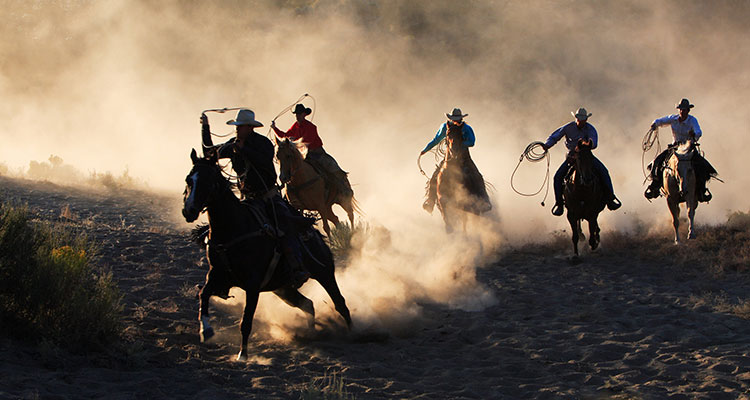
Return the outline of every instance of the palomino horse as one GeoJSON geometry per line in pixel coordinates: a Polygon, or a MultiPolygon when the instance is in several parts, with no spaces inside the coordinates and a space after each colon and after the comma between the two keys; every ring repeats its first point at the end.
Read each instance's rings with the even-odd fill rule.
{"type": "Polygon", "coordinates": [[[483,178],[470,156],[469,149],[463,144],[462,126],[450,123],[448,124],[446,157],[440,168],[437,179],[437,205],[443,217],[448,234],[453,231],[456,223],[460,221],[465,231],[467,213],[478,215],[488,211],[492,208],[483,178]]]}
{"type": "Polygon", "coordinates": [[[569,156],[575,158],[574,170],[567,176],[563,194],[567,211],[567,218],[571,227],[574,254],[574,258],[578,258],[578,242],[581,236],[582,229],[581,224],[582,220],[587,220],[589,228],[589,245],[593,251],[598,247],[600,240],[600,230],[597,219],[599,214],[604,208],[606,203],[601,181],[593,166],[594,157],[591,151],[591,142],[579,141],[575,151],[569,156]]]}
{"type": "Polygon", "coordinates": [[[354,227],[354,212],[361,213],[354,196],[341,194],[333,185],[328,186],[323,178],[303,157],[296,143],[287,139],[277,140],[277,152],[276,156],[280,164],[280,171],[279,178],[285,185],[285,195],[291,204],[296,208],[302,210],[316,211],[320,214],[325,232],[330,238],[330,229],[328,224],[330,220],[335,225],[339,225],[339,220],[332,210],[333,204],[338,204],[346,211],[352,228],[354,227]]]}
{"type": "MultiPolygon", "coordinates": [[[[289,305],[296,307],[308,314],[310,327],[314,327],[314,304],[290,284],[289,278],[282,272],[283,268],[276,268],[279,258],[277,247],[278,238],[273,225],[257,207],[241,203],[231,189],[231,184],[223,176],[214,158],[198,158],[194,149],[191,154],[193,166],[186,179],[186,188],[182,213],[188,223],[195,221],[204,209],[208,214],[209,226],[207,253],[210,267],[205,284],[201,290],[199,316],[201,342],[208,339],[215,333],[209,323],[209,300],[212,294],[225,297],[231,287],[241,287],[246,295],[244,312],[240,327],[242,335],[241,350],[237,359],[247,360],[247,344],[260,291],[272,291],[289,305]]],[[[333,301],[336,309],[351,328],[350,313],[341,294],[334,275],[335,268],[332,253],[316,230],[309,228],[303,241],[306,251],[303,257],[304,265],[314,279],[322,285],[333,301]]]]}
{"type": "Polygon", "coordinates": [[[692,160],[696,150],[695,144],[692,140],[688,140],[677,147],[672,155],[668,158],[666,167],[663,173],[663,189],[666,195],[667,204],[672,216],[672,220],[675,234],[675,245],[680,243],[679,227],[680,203],[685,202],[688,215],[688,239],[694,239],[695,235],[693,222],[696,209],[698,205],[696,189],[696,175],[692,160]]]}

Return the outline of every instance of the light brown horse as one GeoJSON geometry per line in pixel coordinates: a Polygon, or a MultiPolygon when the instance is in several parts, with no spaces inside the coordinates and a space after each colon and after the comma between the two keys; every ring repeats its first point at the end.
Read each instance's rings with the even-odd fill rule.
{"type": "Polygon", "coordinates": [[[449,123],[446,138],[447,146],[445,159],[440,168],[437,179],[437,204],[445,223],[447,233],[453,232],[456,223],[460,221],[465,232],[468,213],[479,215],[488,211],[492,208],[483,178],[470,156],[469,149],[463,144],[462,126],[449,123]]]}
{"type": "Polygon", "coordinates": [[[692,140],[688,140],[677,147],[668,159],[666,168],[663,173],[663,189],[666,195],[667,204],[671,214],[675,236],[675,244],[680,244],[679,225],[680,203],[685,202],[688,215],[688,239],[694,239],[695,235],[693,222],[695,213],[698,206],[696,187],[696,175],[692,160],[696,150],[695,144],[692,140]]]}
{"type": "Polygon", "coordinates": [[[330,237],[329,220],[338,226],[339,220],[332,210],[333,203],[340,205],[346,212],[352,227],[354,227],[354,213],[361,213],[358,205],[353,195],[347,196],[339,192],[334,185],[328,185],[320,174],[315,170],[311,164],[304,160],[297,143],[288,139],[276,139],[277,147],[276,156],[280,164],[280,171],[279,178],[285,185],[284,194],[294,207],[301,210],[317,211],[320,215],[326,235],[330,237]]]}
{"type": "Polygon", "coordinates": [[[600,242],[600,228],[598,224],[598,215],[604,208],[606,204],[601,181],[594,168],[594,156],[591,151],[591,142],[579,141],[575,151],[568,156],[574,158],[574,171],[570,173],[565,182],[564,192],[565,206],[567,210],[567,218],[571,227],[574,259],[578,259],[578,242],[581,237],[582,228],[581,224],[582,220],[587,220],[589,228],[589,244],[592,250],[596,249],[600,242]]]}

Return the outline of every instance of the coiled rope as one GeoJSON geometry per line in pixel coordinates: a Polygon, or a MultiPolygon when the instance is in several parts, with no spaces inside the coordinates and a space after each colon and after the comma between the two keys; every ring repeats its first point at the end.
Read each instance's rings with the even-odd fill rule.
{"type": "MultiPolygon", "coordinates": [[[[445,158],[446,150],[447,145],[445,140],[442,140],[439,144],[432,149],[427,152],[433,154],[435,159],[436,165],[439,165],[441,161],[445,158]]],[[[420,171],[426,178],[431,179],[424,171],[421,166],[421,158],[423,154],[420,154],[417,159],[417,164],[420,171]]]]}
{"type": "Polygon", "coordinates": [[[548,150],[543,147],[544,142],[536,141],[527,146],[519,158],[518,163],[513,172],[510,181],[511,187],[514,191],[516,193],[523,196],[530,197],[537,195],[546,187],[545,194],[541,204],[544,207],[549,190],[549,180],[550,160],[548,156],[548,150]],[[515,188],[514,181],[514,177],[521,163],[525,159],[531,163],[539,162],[545,159],[547,160],[546,171],[544,179],[539,189],[533,193],[522,193],[515,188]]]}

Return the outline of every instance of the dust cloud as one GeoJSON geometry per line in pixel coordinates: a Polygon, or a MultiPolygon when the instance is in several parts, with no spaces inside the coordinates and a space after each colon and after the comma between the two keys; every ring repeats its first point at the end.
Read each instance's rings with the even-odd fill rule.
{"type": "MultiPolygon", "coordinates": [[[[24,168],[33,160],[45,160],[53,154],[82,171],[121,171],[180,196],[191,150],[200,146],[199,116],[202,109],[247,106],[267,126],[258,130],[266,135],[272,118],[302,94],[310,93],[304,104],[315,109],[314,119],[326,148],[348,172],[368,224],[379,233],[363,245],[361,254],[339,278],[356,315],[373,323],[397,306],[405,317],[418,315],[418,301],[435,301],[474,311],[493,301],[490,291],[475,282],[475,267],[491,261],[492,253],[505,244],[544,239],[549,232],[566,228],[565,219],[550,216],[551,192],[543,209],[540,197],[524,198],[510,190],[510,177],[526,144],[544,139],[556,128],[572,120],[570,112],[584,105],[593,115],[590,120],[601,135],[596,155],[608,166],[624,206],[616,212],[604,212],[599,221],[604,230],[630,230],[669,219],[663,200],[650,203],[644,199],[641,140],[653,119],[675,112],[674,106],[683,96],[690,99],[704,132],[702,148],[725,182],[710,184],[715,200],[697,210],[697,223],[722,223],[729,211],[750,209],[743,188],[750,184],[740,153],[750,118],[750,82],[747,21],[750,17],[749,2],[659,1],[604,2],[590,1],[304,1],[117,1],[55,0],[32,2],[4,0],[2,10],[0,80],[2,139],[0,162],[11,168],[24,168]],[[493,216],[458,238],[443,234],[442,220],[421,210],[425,180],[417,166],[417,155],[453,108],[461,107],[478,138],[471,154],[488,182],[495,186],[493,216]]],[[[513,182],[520,191],[533,192],[543,183],[545,164],[523,162],[513,182]]],[[[214,133],[232,133],[224,122],[234,115],[209,114],[214,133]]],[[[551,149],[551,174],[564,159],[563,144],[551,149]]],[[[293,124],[292,114],[285,113],[276,120],[282,130],[293,124]]],[[[428,153],[420,161],[429,176],[435,163],[428,153]]],[[[672,139],[668,128],[660,132],[662,147],[672,139]]]]}

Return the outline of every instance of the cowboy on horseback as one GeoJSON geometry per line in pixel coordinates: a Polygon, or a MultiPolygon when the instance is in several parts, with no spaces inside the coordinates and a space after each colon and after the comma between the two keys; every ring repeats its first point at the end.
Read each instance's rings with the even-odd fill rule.
{"type": "MultiPolygon", "coordinates": [[[[649,166],[651,183],[643,195],[648,199],[652,199],[661,196],[662,178],[666,160],[674,151],[674,147],[692,138],[696,143],[703,133],[696,118],[688,113],[694,106],[684,97],[676,106],[680,114],[673,114],[654,120],[650,130],[655,131],[659,126],[670,125],[672,130],[673,142],[668,148],[660,153],[649,166]]],[[[706,159],[697,152],[692,158],[696,173],[696,192],[699,202],[707,202],[711,200],[712,196],[706,185],[708,181],[718,173],[706,159]]]]}
{"type": "MultiPolygon", "coordinates": [[[[563,186],[565,177],[567,176],[570,169],[574,164],[572,155],[580,141],[591,143],[591,149],[595,149],[598,144],[598,135],[596,129],[586,121],[592,114],[587,112],[586,108],[580,108],[575,112],[571,112],[575,120],[559,128],[553,132],[542,146],[546,150],[555,145],[562,137],[566,138],[565,144],[569,152],[565,160],[554,175],[554,180],[555,204],[552,209],[552,214],[556,216],[561,216],[564,211],[563,186]]],[[[594,157],[593,160],[593,165],[603,184],[607,208],[611,210],[616,210],[622,205],[615,195],[611,179],[608,171],[601,161],[594,157]]]]}
{"type": "Polygon", "coordinates": [[[219,158],[229,158],[238,177],[243,202],[247,204],[261,202],[269,213],[277,212],[279,234],[289,274],[295,287],[301,286],[309,277],[309,273],[303,268],[301,248],[295,222],[303,218],[281,197],[276,184],[277,176],[273,162],[274,148],[270,140],[253,130],[264,125],[255,119],[255,113],[248,109],[240,109],[235,119],[226,122],[236,127],[236,136],[219,145],[213,145],[207,115],[201,114],[203,154],[214,154],[219,158]]]}
{"type": "Polygon", "coordinates": [[[347,172],[343,171],[338,164],[335,159],[324,150],[322,141],[318,133],[316,125],[306,119],[307,115],[311,114],[312,110],[306,107],[302,104],[296,104],[295,108],[292,112],[296,117],[296,122],[285,132],[277,128],[273,120],[271,126],[278,137],[282,139],[287,138],[294,140],[301,139],[307,150],[305,160],[321,173],[328,186],[336,189],[341,196],[348,197],[354,195],[347,177],[347,172]]]}
{"type": "MultiPolygon", "coordinates": [[[[446,137],[449,124],[461,126],[462,132],[463,144],[467,147],[473,147],[475,143],[475,135],[473,130],[463,119],[469,114],[463,114],[460,108],[454,108],[451,114],[446,113],[447,121],[440,126],[435,136],[425,147],[419,154],[423,155],[442,142],[446,137]]],[[[427,211],[431,213],[437,200],[437,179],[442,166],[446,160],[441,160],[434,171],[430,180],[428,181],[426,194],[427,198],[423,204],[423,208],[427,211]]]]}

